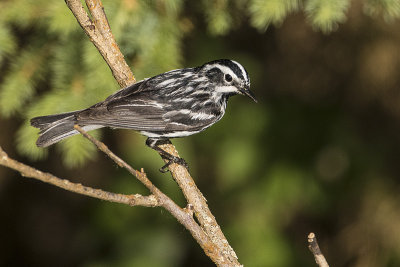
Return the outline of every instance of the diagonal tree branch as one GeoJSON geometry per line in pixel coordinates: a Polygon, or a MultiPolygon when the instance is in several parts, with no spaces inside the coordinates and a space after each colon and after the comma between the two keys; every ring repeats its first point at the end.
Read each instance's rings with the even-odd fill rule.
{"type": "Polygon", "coordinates": [[[109,42],[109,45],[114,46],[114,45],[118,47],[116,43],[115,39],[110,28],[108,20],[104,11],[104,8],[101,2],[97,0],[85,0],[85,2],[92,17],[94,23],[95,23],[96,27],[100,32],[104,39],[109,42]]]}
{"type": "MultiPolygon", "coordinates": [[[[235,252],[229,244],[215,218],[208,207],[206,199],[196,185],[193,179],[186,168],[180,165],[175,164],[171,164],[169,168],[174,179],[178,184],[188,202],[193,205],[194,213],[200,224],[204,230],[222,252],[229,262],[235,266],[238,258],[235,252]]],[[[174,146],[168,145],[163,145],[160,147],[167,152],[179,158],[178,152],[174,146]]]]}
{"type": "MultiPolygon", "coordinates": [[[[133,75],[126,63],[122,65],[121,61],[124,61],[123,56],[119,49],[112,49],[113,46],[118,47],[112,35],[104,36],[110,33],[109,26],[100,0],[85,0],[96,23],[91,20],[79,0],[65,0],[68,6],[85,32],[104,58],[121,87],[134,83],[133,75]]],[[[229,244],[223,233],[207,205],[205,198],[195,184],[189,172],[182,166],[174,163],[169,166],[170,172],[182,190],[189,204],[193,205],[194,212],[202,228],[218,249],[220,256],[219,265],[236,266],[240,266],[236,254],[229,244]]],[[[162,148],[174,156],[178,156],[176,149],[172,144],[165,144],[162,148]]],[[[217,260],[213,259],[214,263],[217,260]]]]}

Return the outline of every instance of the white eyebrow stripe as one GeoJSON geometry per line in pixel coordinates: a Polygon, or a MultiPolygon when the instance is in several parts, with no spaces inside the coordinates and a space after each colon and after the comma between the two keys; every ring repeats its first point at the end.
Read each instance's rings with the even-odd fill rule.
{"type": "Polygon", "coordinates": [[[243,66],[237,62],[233,60],[231,60],[232,62],[238,66],[241,71],[244,78],[247,83],[249,81],[247,73],[243,66]]]}
{"type": "Polygon", "coordinates": [[[207,69],[218,68],[222,71],[222,72],[226,74],[230,74],[232,77],[236,77],[238,79],[237,75],[231,70],[232,69],[228,67],[220,64],[212,64],[214,65],[209,65],[211,66],[207,69]]]}
{"type": "MultiPolygon", "coordinates": [[[[241,80],[233,71],[230,67],[216,63],[210,65],[204,70],[209,70],[213,68],[218,68],[224,73],[229,74],[233,77],[235,77],[240,80],[241,80]]],[[[240,70],[242,75],[244,79],[246,84],[248,84],[250,83],[248,74],[247,73],[243,66],[239,63],[235,61],[231,60],[231,62],[237,65],[240,70]]]]}

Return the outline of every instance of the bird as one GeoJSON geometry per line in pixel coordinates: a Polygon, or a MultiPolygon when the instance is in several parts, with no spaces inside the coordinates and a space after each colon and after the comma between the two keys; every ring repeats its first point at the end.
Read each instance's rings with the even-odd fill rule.
{"type": "Polygon", "coordinates": [[[161,149],[160,145],[170,142],[170,138],[184,137],[198,133],[208,128],[221,119],[225,113],[229,97],[236,95],[244,95],[257,102],[254,94],[250,89],[250,77],[245,68],[238,62],[228,59],[218,59],[206,63],[201,66],[172,70],[137,82],[112,94],[103,101],[95,104],[85,109],[59,114],[35,117],[30,120],[32,126],[40,129],[39,136],[36,143],[37,147],[47,147],[69,137],[80,133],[73,127],[78,124],[83,130],[88,131],[104,127],[130,129],[137,131],[147,137],[146,145],[160,153],[167,162],[159,171],[166,172],[171,163],[177,163],[188,168],[186,161],[182,158],[176,157],[161,149]]]}

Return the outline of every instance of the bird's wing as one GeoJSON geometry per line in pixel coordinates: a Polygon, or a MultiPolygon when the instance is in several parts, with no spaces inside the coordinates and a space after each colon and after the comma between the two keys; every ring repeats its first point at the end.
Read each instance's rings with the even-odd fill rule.
{"type": "Polygon", "coordinates": [[[117,98],[112,101],[106,101],[85,110],[84,110],[77,115],[77,122],[81,125],[99,125],[111,127],[132,129],[140,131],[151,130],[160,131],[164,131],[167,123],[163,118],[164,110],[165,106],[158,104],[154,101],[141,97],[138,93],[135,98],[117,98]]]}
{"type": "Polygon", "coordinates": [[[76,116],[78,125],[100,125],[109,127],[131,129],[139,131],[156,132],[163,133],[161,132],[200,131],[216,122],[220,117],[210,113],[210,114],[200,112],[190,111],[188,109],[176,110],[169,104],[154,100],[149,97],[145,97],[146,93],[138,93],[133,97],[123,98],[100,105],[96,105],[88,109],[82,111],[76,116]]]}
{"type": "MultiPolygon", "coordinates": [[[[190,107],[186,107],[186,102],[178,104],[172,102],[180,97],[179,92],[186,92],[178,89],[186,85],[182,81],[183,74],[179,71],[171,71],[139,82],[117,92],[109,97],[103,102],[101,102],[77,114],[77,123],[81,125],[100,125],[109,127],[133,129],[138,131],[161,132],[199,131],[209,126],[221,117],[219,108],[217,111],[214,106],[207,112],[197,110],[190,110],[190,107]],[[179,110],[174,106],[178,106],[179,110]]],[[[206,108],[202,105],[199,109],[206,108]]]]}
{"type": "Polygon", "coordinates": [[[146,87],[146,81],[148,80],[143,80],[138,82],[137,82],[129,86],[119,90],[115,93],[106,98],[107,99],[103,102],[109,102],[117,100],[123,98],[128,97],[141,91],[142,89],[143,91],[143,87],[146,87]]]}

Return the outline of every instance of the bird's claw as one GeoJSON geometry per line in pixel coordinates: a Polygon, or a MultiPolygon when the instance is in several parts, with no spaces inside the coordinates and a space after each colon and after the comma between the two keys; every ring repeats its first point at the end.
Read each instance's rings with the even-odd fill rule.
{"type": "Polygon", "coordinates": [[[162,173],[165,173],[169,171],[169,169],[168,169],[171,164],[174,163],[178,164],[184,167],[188,170],[189,170],[189,167],[186,161],[182,158],[173,156],[174,157],[171,157],[167,163],[158,170],[162,173]]]}

